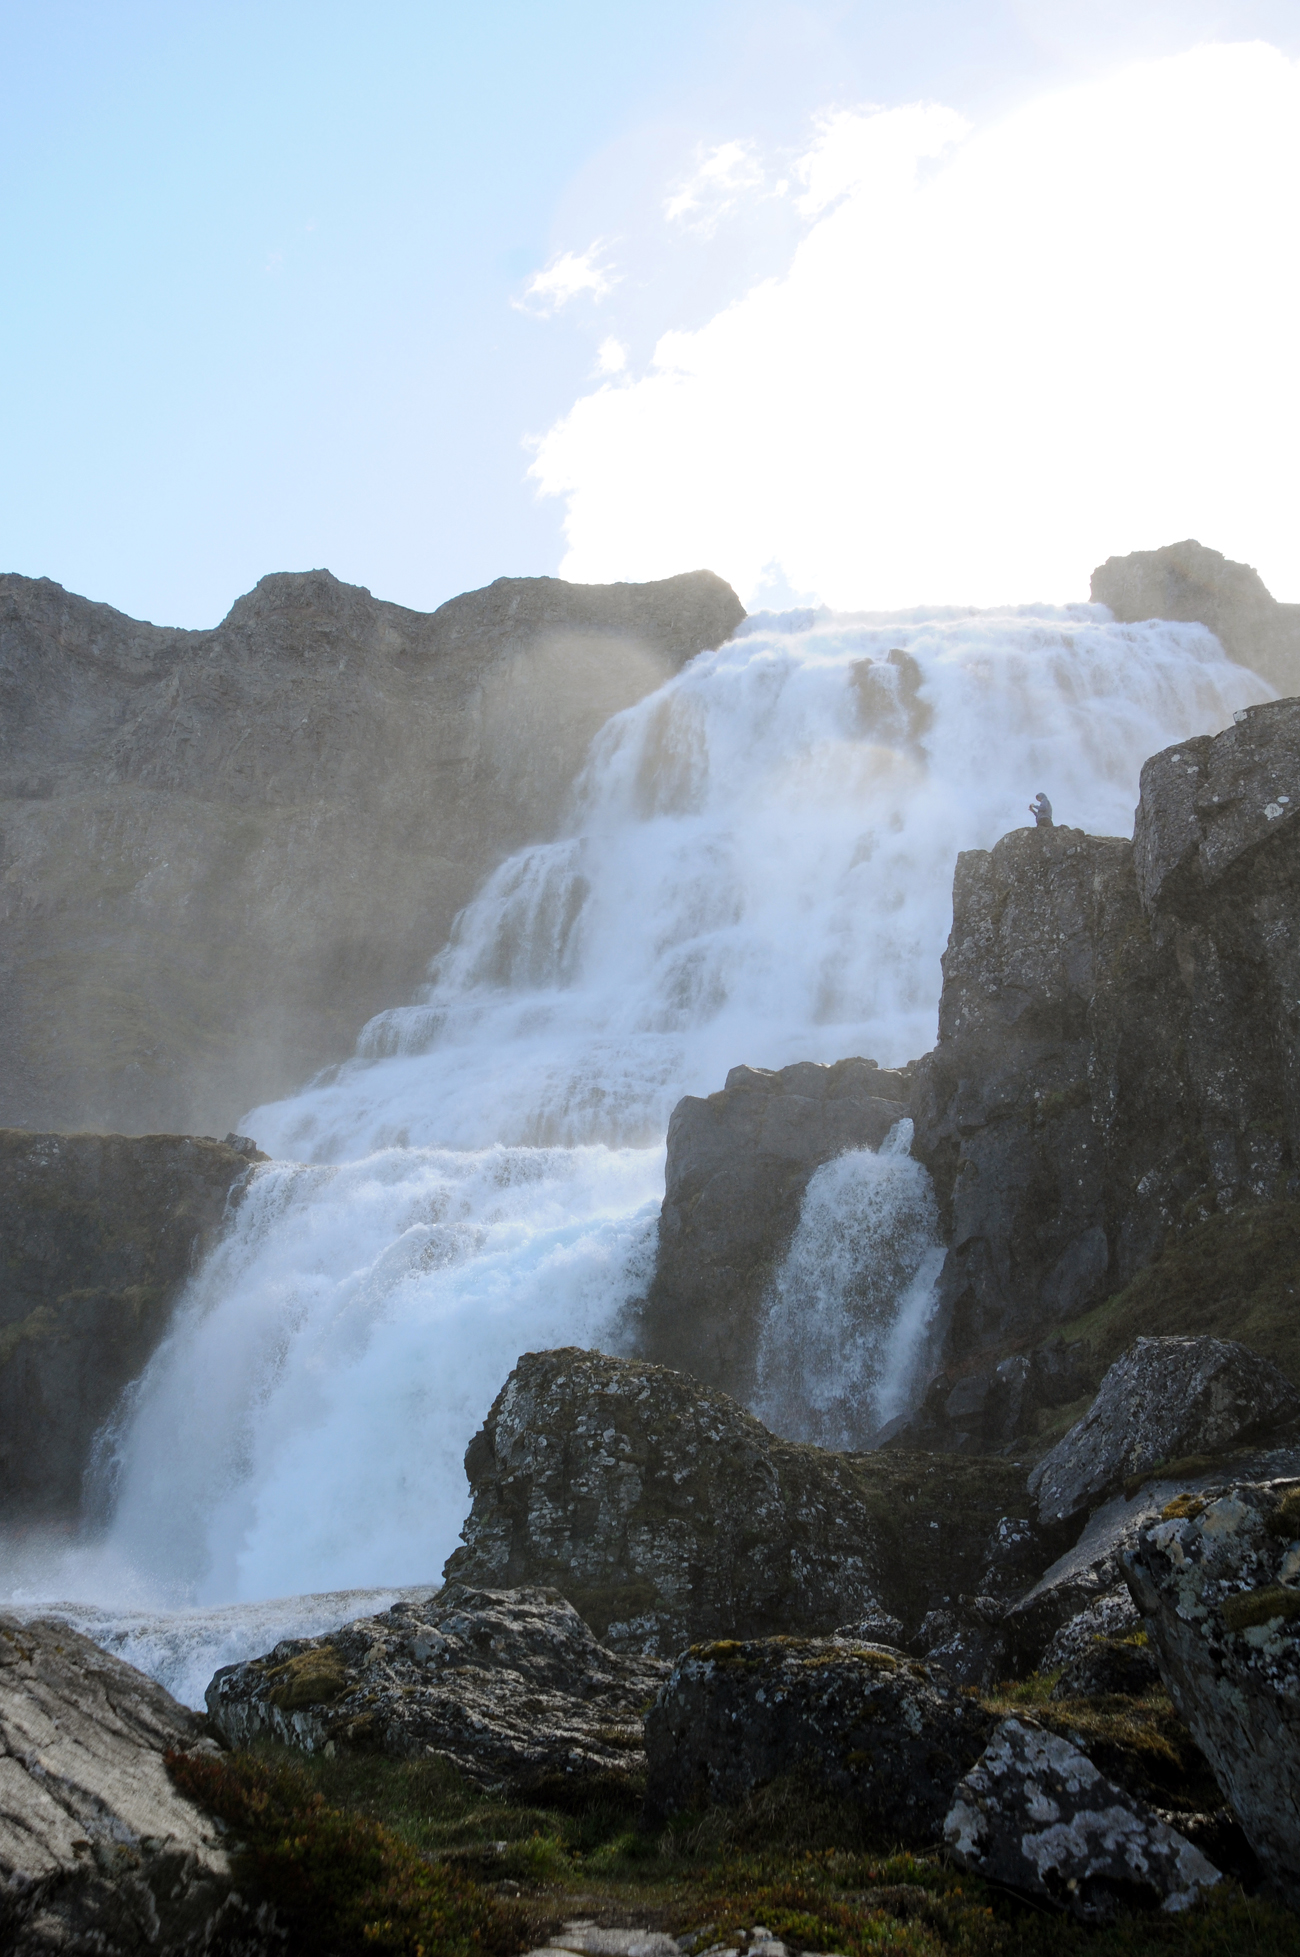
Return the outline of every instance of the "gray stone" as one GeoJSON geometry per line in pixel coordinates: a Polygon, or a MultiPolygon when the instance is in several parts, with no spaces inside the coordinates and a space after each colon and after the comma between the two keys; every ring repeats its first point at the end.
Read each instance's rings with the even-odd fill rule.
{"type": "Polygon", "coordinates": [[[0,1615],[0,1947],[15,1957],[193,1957],[217,1947],[234,1957],[253,1957],[281,1946],[268,1915],[241,1897],[214,1822],[175,1790],[164,1763],[167,1751],[207,1747],[199,1719],[148,1679],[61,1624],[17,1621],[0,1615]]]}
{"type": "Polygon", "coordinates": [[[178,1292],[239,1194],[251,1163],[265,1159],[250,1141],[239,1146],[188,1136],[50,1135],[0,1129],[0,1483],[0,1518],[25,1522],[69,1519],[78,1512],[93,1437],[112,1412],[124,1389],[142,1370],[167,1328],[178,1292]]]}
{"type": "Polygon", "coordinates": [[[997,1727],[977,1765],[959,1784],[944,1826],[945,1840],[958,1863],[990,1880],[1058,1905],[1085,1922],[1105,1921],[1120,1908],[1142,1905],[1176,1912],[1190,1907],[1221,1875],[1193,1845],[1139,1801],[1107,1780],[1074,1744],[1025,1720],[1010,1718],[997,1727]]]}
{"type": "Polygon", "coordinates": [[[466,1453],[473,1503],[445,1579],[479,1585],[553,1584],[569,1598],[610,1648],[670,1656],[701,1637],[828,1630],[879,1609],[877,1531],[847,1458],[778,1439],[732,1400],[678,1371],[573,1348],[522,1356],[466,1453]]]}
{"type": "Polygon", "coordinates": [[[1281,603],[1271,596],[1257,571],[1191,539],[1160,548],[1108,559],[1091,574],[1092,602],[1106,605],[1121,623],[1157,619],[1202,623],[1217,637],[1230,657],[1270,680],[1284,696],[1300,691],[1300,605],[1281,603]]]}
{"type": "Polygon", "coordinates": [[[1061,1522],[1092,1506],[1132,1477],[1148,1474],[1166,1462],[1197,1453],[1216,1453],[1277,1428],[1300,1412],[1300,1394],[1273,1363],[1239,1343],[1210,1338],[1141,1338],[1108,1370],[1090,1410],[1032,1470],[1028,1483],[1043,1522],[1061,1522]]]}
{"type": "Polygon", "coordinates": [[[819,1790],[853,1803],[894,1840],[917,1844],[934,1840],[958,1780],[978,1756],[992,1724],[991,1716],[943,1675],[885,1646],[858,1646],[841,1639],[726,1641],[696,1646],[679,1661],[646,1717],[647,1812],[658,1817],[715,1803],[732,1804],[781,1775],[797,1771],[819,1790]]]}
{"type": "Polygon", "coordinates": [[[1242,1482],[1175,1498],[1145,1531],[1126,1559],[1126,1576],[1174,1703],[1211,1766],[1262,1866],[1294,1901],[1300,1901],[1300,1481],[1242,1482]]]}
{"type": "Polygon", "coordinates": [[[582,586],[551,578],[509,578],[420,614],[316,570],[267,576],[213,630],[183,631],[142,623],[41,579],[0,576],[0,685],[6,733],[0,768],[0,1123],[31,1128],[226,1133],[248,1107],[293,1091],[323,1066],[347,1057],[370,1016],[415,994],[457,914],[486,875],[515,848],[553,836],[591,739],[608,717],[646,695],[702,649],[722,644],[745,615],[732,590],[707,571],[647,583],[582,586]]]}
{"type": "Polygon", "coordinates": [[[324,1637],[282,1641],[268,1656],[218,1670],[207,1691],[207,1706],[214,1726],[233,1747],[266,1736],[304,1751],[373,1750],[399,1757],[441,1756],[481,1785],[509,1784],[523,1790],[554,1780],[574,1781],[634,1775],[643,1765],[641,1713],[668,1670],[651,1659],[617,1655],[603,1648],[571,1606],[554,1591],[532,1587],[501,1591],[450,1585],[424,1603],[406,1602],[324,1637]]]}
{"type": "Polygon", "coordinates": [[[661,1214],[655,1274],[637,1324],[638,1345],[648,1359],[683,1369],[745,1401],[753,1398],[761,1309],[769,1280],[797,1225],[804,1193],[815,1169],[845,1150],[880,1146],[895,1123],[908,1114],[909,1074],[880,1069],[873,1060],[852,1058],[827,1066],[804,1062],[775,1071],[745,1066],[732,1067],[722,1090],[706,1097],[687,1096],[675,1107],[668,1130],[665,1194],[661,1214]]]}

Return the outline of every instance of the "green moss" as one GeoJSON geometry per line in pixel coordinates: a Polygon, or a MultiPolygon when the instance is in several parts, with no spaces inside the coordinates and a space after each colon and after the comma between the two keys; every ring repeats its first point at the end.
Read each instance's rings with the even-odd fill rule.
{"type": "Polygon", "coordinates": [[[330,1646],[303,1651],[266,1675],[279,1681],[269,1695],[270,1703],[284,1710],[296,1710],[331,1702],[347,1689],[348,1679],[341,1660],[330,1646]]]}
{"type": "Polygon", "coordinates": [[[654,1582],[645,1577],[635,1577],[626,1581],[601,1584],[582,1584],[574,1581],[571,1570],[558,1566],[551,1575],[542,1574],[537,1580],[550,1583],[560,1590],[598,1638],[603,1638],[612,1623],[628,1621],[668,1607],[654,1582]]]}
{"type": "Polygon", "coordinates": [[[1285,1495],[1267,1519],[1266,1526],[1270,1533],[1288,1542],[1300,1538],[1300,1487],[1285,1495]]]}
{"type": "Polygon", "coordinates": [[[1067,1341],[1082,1340],[1092,1347],[1101,1372],[1140,1335],[1208,1334],[1240,1341],[1274,1361],[1287,1376],[1300,1385],[1300,1201],[1288,1200],[1230,1210],[1203,1219],[1166,1247],[1159,1258],[1110,1300],[1061,1330],[1067,1341]]]}
{"type": "Polygon", "coordinates": [[[1300,1615],[1300,1591],[1279,1585],[1271,1585],[1229,1597],[1221,1604],[1219,1613],[1226,1627],[1236,1634],[1248,1628],[1267,1624],[1275,1620],[1287,1621],[1300,1615]]]}

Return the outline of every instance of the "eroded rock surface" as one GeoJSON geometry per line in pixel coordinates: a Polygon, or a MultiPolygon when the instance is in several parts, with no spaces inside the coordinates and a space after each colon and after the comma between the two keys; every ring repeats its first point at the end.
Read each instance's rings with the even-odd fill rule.
{"type": "Polygon", "coordinates": [[[179,1289],[212,1239],[259,1152],[238,1136],[224,1143],[188,1136],[47,1135],[0,1129],[0,1516],[45,1519],[75,1514],[92,1437],[164,1334],[179,1289]]]}
{"type": "Polygon", "coordinates": [[[1155,1906],[1174,1911],[1188,1908],[1221,1877],[1201,1852],[1142,1803],[1106,1779],[1076,1745],[1027,1721],[1011,1718],[1000,1723],[977,1764],[958,1785],[943,1831],[956,1861],[990,1880],[1054,1903],[1086,1922],[1105,1921],[1121,1907],[1155,1906]]]}
{"type": "Polygon", "coordinates": [[[639,1321],[639,1343],[647,1358],[685,1370],[743,1400],[753,1397],[761,1307],[768,1282],[797,1224],[804,1194],[814,1170],[846,1149],[878,1148],[896,1122],[907,1116],[911,1084],[908,1072],[880,1069],[873,1060],[854,1058],[827,1066],[803,1062],[775,1071],[745,1066],[732,1067],[721,1090],[707,1097],[685,1096],[671,1116],[655,1275],[639,1321]]]}
{"type": "Polygon", "coordinates": [[[1107,1371],[1090,1410],[1030,1472],[1029,1487],[1044,1523],[1062,1522],[1092,1507],[1134,1476],[1149,1474],[1162,1464],[1194,1454],[1214,1454],[1277,1429],[1300,1413],[1300,1393],[1270,1361],[1240,1343],[1212,1338],[1141,1338],[1107,1371]]]}
{"type": "Polygon", "coordinates": [[[522,1356],[465,1455],[473,1506],[445,1572],[446,1581],[500,1587],[526,1583],[551,1583],[572,1601],[609,1647],[670,1656],[703,1637],[827,1630],[880,1608],[879,1559],[872,1516],[846,1458],[778,1439],[726,1395],[674,1370],[571,1348],[522,1356]]]}
{"type": "Polygon", "coordinates": [[[1282,603],[1271,597],[1258,572],[1190,539],[1158,549],[1109,558],[1091,574],[1091,601],[1106,605],[1121,623],[1158,619],[1202,623],[1217,636],[1230,657],[1271,681],[1284,696],[1300,691],[1300,605],[1282,603]]]}
{"type": "Polygon", "coordinates": [[[398,1757],[442,1756],[480,1784],[508,1783],[518,1788],[633,1773],[643,1766],[641,1715],[669,1669],[651,1659],[614,1654],[601,1646],[570,1604],[555,1591],[530,1586],[503,1592],[451,1584],[425,1602],[406,1602],[320,1638],[281,1641],[266,1657],[219,1669],[207,1691],[208,1714],[231,1746],[266,1736],[308,1752],[334,1747],[375,1750],[398,1757]]]}
{"type": "Polygon", "coordinates": [[[919,1845],[937,1839],[957,1782],[978,1756],[990,1731],[992,1717],[944,1675],[884,1646],[856,1645],[842,1639],[779,1639],[701,1644],[682,1657],[646,1718],[647,1810],[655,1817],[740,1799],[783,1774],[798,1773],[817,1789],[852,1802],[876,1819],[891,1838],[919,1845]]]}
{"type": "Polygon", "coordinates": [[[1259,1862],[1295,1901],[1300,1899],[1300,1482],[1289,1480],[1238,1484],[1174,1497],[1126,1559],[1126,1575],[1173,1700],[1217,1777],[1259,1862]]]}
{"type": "Polygon", "coordinates": [[[19,1957],[195,1957],[210,1950],[248,1957],[282,1947],[268,1919],[240,1895],[214,1823],[174,1789],[164,1763],[165,1753],[203,1744],[199,1720],[156,1684],[59,1623],[20,1623],[0,1615],[0,1948],[19,1957]]]}
{"type": "Polygon", "coordinates": [[[267,576],[211,631],[179,631],[139,622],[42,579],[0,576],[0,847],[0,1122],[29,1127],[225,1133],[248,1107],[293,1090],[325,1064],[347,1057],[365,1020],[416,991],[453,920],[484,876],[517,846],[552,835],[591,738],[608,717],[649,693],[700,650],[722,644],[745,615],[729,586],[705,571],[643,584],[584,586],[549,578],[504,579],[425,614],[382,601],[322,570],[267,576]]]}

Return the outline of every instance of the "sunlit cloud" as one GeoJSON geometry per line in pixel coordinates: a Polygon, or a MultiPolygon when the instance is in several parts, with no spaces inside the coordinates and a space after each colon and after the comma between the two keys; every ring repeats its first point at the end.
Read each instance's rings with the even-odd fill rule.
{"type": "Polygon", "coordinates": [[[683,223],[705,237],[712,235],[720,221],[732,212],[743,199],[760,188],[765,182],[765,172],[754,143],[735,139],[702,153],[696,169],[665,201],[664,214],[670,223],[683,223]]]}
{"type": "Polygon", "coordinates": [[[628,350],[616,337],[610,336],[603,341],[597,351],[597,371],[606,375],[616,374],[624,370],[627,364],[628,350]]]}
{"type": "Polygon", "coordinates": [[[552,314],[580,295],[587,294],[596,301],[605,298],[617,282],[618,276],[612,269],[597,262],[605,247],[598,239],[582,254],[569,251],[557,257],[528,281],[522,301],[515,302],[519,308],[545,316],[552,314]]]}
{"type": "Polygon", "coordinates": [[[696,330],[665,332],[641,378],[588,393],[540,441],[532,471],[542,493],[566,499],[567,578],[649,578],[708,563],[750,598],[779,566],[782,589],[819,592],[832,605],[1018,601],[1086,596],[1088,570],[1106,555],[1192,536],[1257,565],[1278,596],[1300,599],[1300,511],[1293,458],[1300,448],[1300,365],[1293,352],[1300,285],[1295,239],[1300,200],[1300,65],[1260,43],[1205,47],[1042,97],[981,128],[936,105],[827,113],[802,158],[781,164],[808,224],[783,276],[764,280],[696,330]]]}

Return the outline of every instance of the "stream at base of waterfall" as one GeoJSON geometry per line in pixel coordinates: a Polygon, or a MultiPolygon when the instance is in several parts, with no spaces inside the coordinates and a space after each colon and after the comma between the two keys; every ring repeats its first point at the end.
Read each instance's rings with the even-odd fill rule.
{"type": "MultiPolygon", "coordinates": [[[[1142,761],[1173,742],[1223,728],[1237,709],[1273,695],[1197,625],[1116,625],[1100,607],[875,616],[763,615],[606,726],[593,743],[564,834],[506,860],[461,915],[421,997],[370,1022],[354,1057],[289,1100],[252,1111],[243,1126],[276,1160],[259,1168],[223,1239],[191,1284],[166,1339],[96,1450],[93,1536],[11,1558],[6,1599],[25,1608],[57,1596],[151,1625],[123,1655],[156,1649],[160,1611],[209,1614],[214,1650],[233,1651],[256,1600],[436,1581],[468,1507],[462,1452],[520,1353],[566,1343],[626,1351],[636,1302],[652,1274],[668,1115],[681,1095],[718,1089],[730,1067],[865,1055],[896,1066],[932,1046],[956,855],[1026,823],[1030,796],[1045,788],[1061,821],[1096,833],[1130,835],[1142,761]]],[[[878,1156],[859,1150],[818,1171],[768,1306],[756,1410],[779,1431],[833,1445],[859,1445],[914,1392],[940,1253],[932,1191],[899,1129],[878,1156]]],[[[279,1621],[323,1625],[315,1594],[279,1621]]]]}

